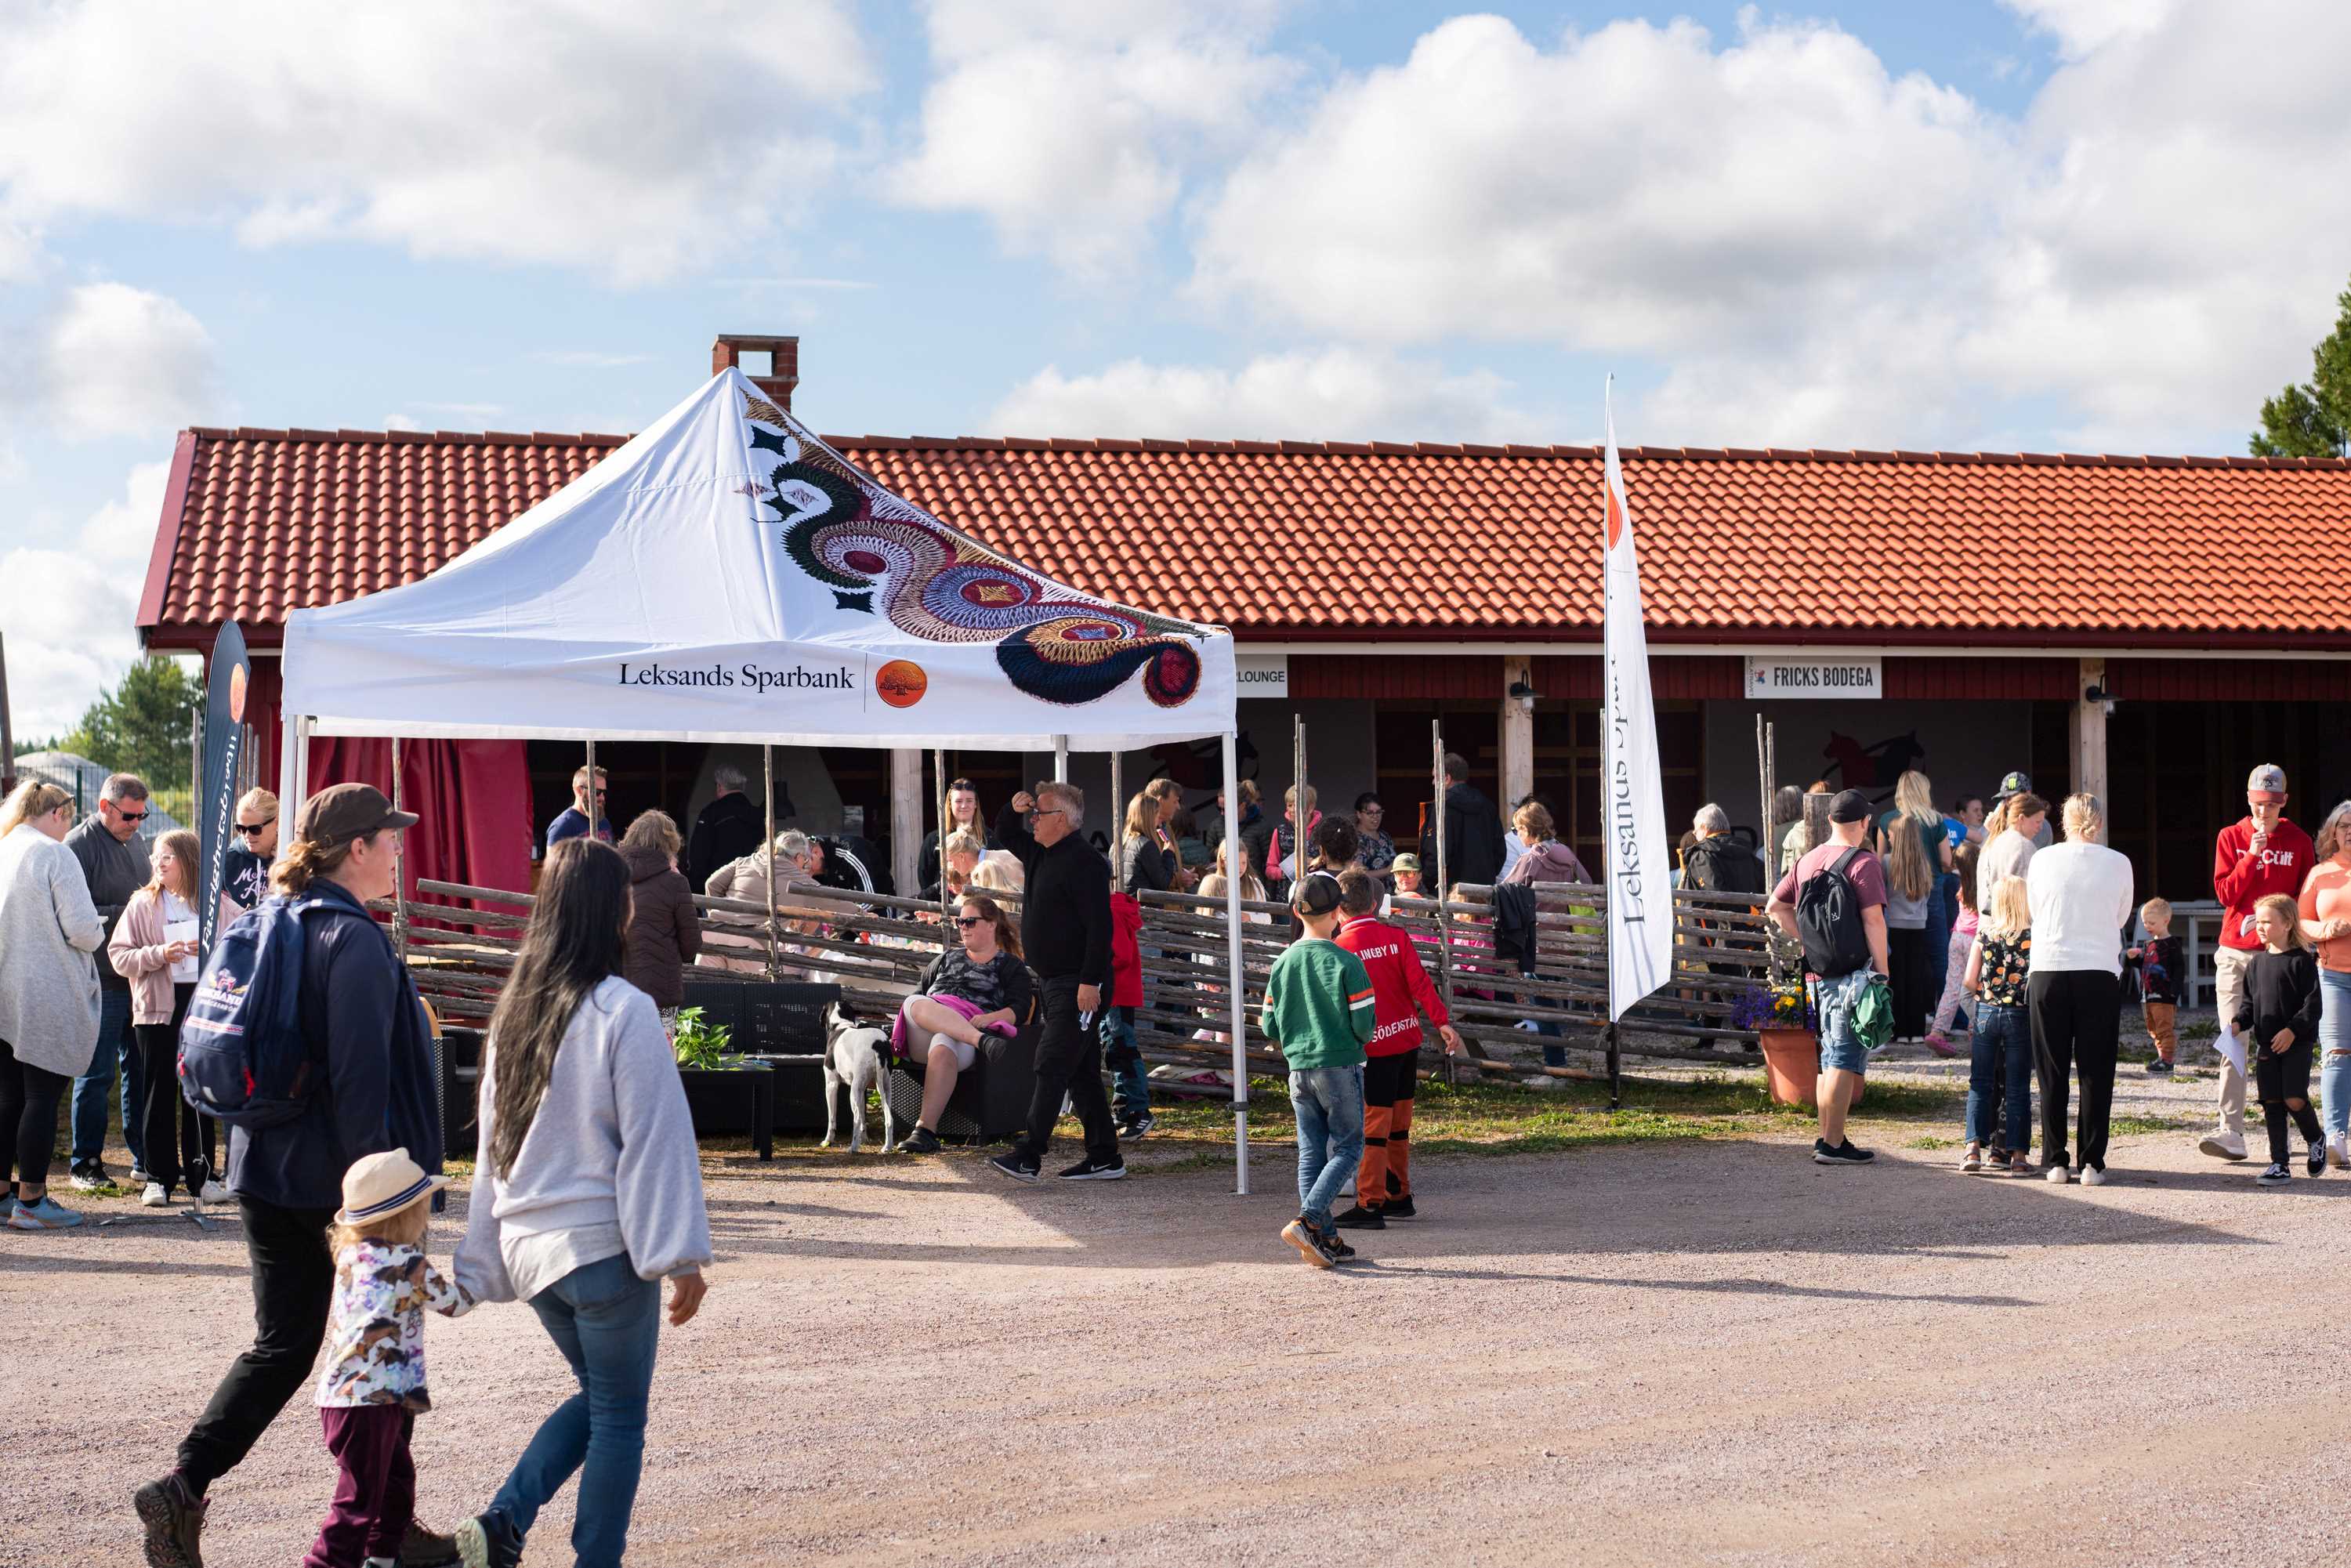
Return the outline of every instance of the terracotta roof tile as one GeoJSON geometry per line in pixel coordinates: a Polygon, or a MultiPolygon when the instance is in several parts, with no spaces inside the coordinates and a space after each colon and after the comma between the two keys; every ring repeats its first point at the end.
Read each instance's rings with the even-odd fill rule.
{"type": "MultiPolygon", "coordinates": [[[[2283,637],[2351,647],[2351,616],[2331,587],[2351,574],[2351,465],[2343,461],[2027,454],[1630,448],[1624,453],[1655,637],[2147,644],[2283,637]],[[2282,570],[2248,578],[2239,566],[2254,532],[2282,570]]],[[[1124,601],[1260,635],[1309,627],[1336,638],[1593,638],[1602,615],[1598,567],[1600,454],[1592,447],[1215,441],[869,437],[829,438],[884,486],[1048,573],[1124,601]]],[[[140,623],[171,640],[233,617],[262,645],[275,641],[287,610],[384,589],[425,574],[585,471],[622,436],[199,428],[183,434],[140,623]]]]}

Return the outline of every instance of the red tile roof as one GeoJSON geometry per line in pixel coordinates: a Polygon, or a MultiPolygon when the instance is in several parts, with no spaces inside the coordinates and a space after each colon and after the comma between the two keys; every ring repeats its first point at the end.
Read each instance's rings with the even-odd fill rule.
{"type": "MultiPolygon", "coordinates": [[[[2351,648],[2351,464],[2341,460],[1625,448],[1653,639],[2112,646],[2273,644],[2351,648]]],[[[1232,626],[1245,637],[1299,641],[1595,639],[1600,620],[1598,452],[1579,446],[827,437],[888,487],[1031,567],[1114,601],[1232,626]]],[[[335,601],[418,578],[590,467],[623,436],[196,428],[182,434],[140,621],[156,645],[186,645],[233,616],[259,645],[273,643],[288,608],[335,601]]]]}

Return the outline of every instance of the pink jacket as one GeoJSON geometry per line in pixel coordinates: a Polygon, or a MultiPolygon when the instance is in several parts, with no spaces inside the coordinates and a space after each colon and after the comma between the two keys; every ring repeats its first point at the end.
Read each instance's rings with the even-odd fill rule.
{"type": "Polygon", "coordinates": [[[109,942],[108,956],[112,967],[130,982],[134,1026],[170,1024],[174,1009],[174,989],[164,932],[162,894],[143,888],[133,894],[109,942]]]}

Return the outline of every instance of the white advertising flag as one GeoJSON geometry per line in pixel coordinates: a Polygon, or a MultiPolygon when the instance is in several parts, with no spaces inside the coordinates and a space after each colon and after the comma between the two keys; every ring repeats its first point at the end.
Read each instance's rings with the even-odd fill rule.
{"type": "Polygon", "coordinates": [[[1604,391],[1606,441],[1604,455],[1604,701],[1603,713],[1604,848],[1609,946],[1609,1010],[1612,1022],[1666,982],[1671,975],[1674,915],[1655,722],[1634,528],[1621,472],[1613,419],[1613,376],[1604,391]]]}

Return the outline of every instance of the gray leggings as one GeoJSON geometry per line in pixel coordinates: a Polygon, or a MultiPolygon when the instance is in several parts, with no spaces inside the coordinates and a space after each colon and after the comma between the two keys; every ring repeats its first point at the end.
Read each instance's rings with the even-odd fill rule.
{"type": "Polygon", "coordinates": [[[53,1161],[60,1100],[71,1079],[18,1061],[9,1041],[0,1039],[0,1143],[12,1165],[0,1166],[0,1186],[5,1186],[12,1168],[17,1180],[28,1186],[45,1186],[53,1161]]]}

